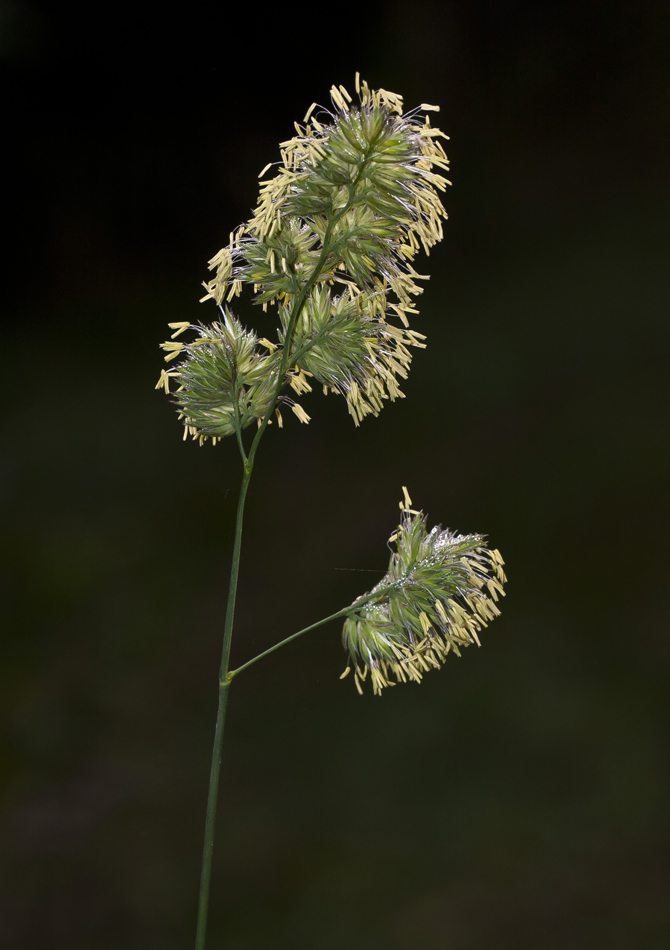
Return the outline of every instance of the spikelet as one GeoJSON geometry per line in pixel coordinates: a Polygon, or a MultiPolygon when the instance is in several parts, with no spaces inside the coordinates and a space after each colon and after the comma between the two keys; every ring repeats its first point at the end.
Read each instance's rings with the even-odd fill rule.
{"type": "Polygon", "coordinates": [[[407,490],[403,489],[401,522],[390,539],[395,545],[387,574],[366,596],[366,602],[357,610],[355,601],[343,627],[343,643],[349,654],[349,667],[354,667],[354,684],[362,693],[362,684],[369,671],[374,693],[380,695],[383,688],[407,681],[420,682],[425,673],[442,666],[451,651],[459,656],[462,649],[473,644],[480,645],[479,634],[500,612],[498,605],[506,578],[500,553],[488,548],[481,534],[462,535],[436,527],[428,532],[424,513],[413,510],[407,490]]]}
{"type": "Polygon", "coordinates": [[[189,328],[197,334],[196,339],[185,343],[171,340],[161,344],[167,362],[178,356],[184,360],[169,371],[163,370],[156,388],[163,387],[169,394],[171,378],[178,385],[173,398],[184,426],[184,438],[190,436],[201,444],[211,438],[213,443],[235,432],[236,424],[242,429],[263,418],[271,405],[278,377],[278,359],[276,354],[267,355],[259,351],[256,335],[245,330],[237,319],[227,311],[223,311],[224,320],[210,325],[179,324],[180,333],[189,328]]]}

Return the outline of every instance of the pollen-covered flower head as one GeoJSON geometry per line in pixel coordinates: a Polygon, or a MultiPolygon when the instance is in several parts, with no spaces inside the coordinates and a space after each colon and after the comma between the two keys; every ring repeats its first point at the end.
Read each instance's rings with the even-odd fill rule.
{"type": "MultiPolygon", "coordinates": [[[[259,203],[249,221],[230,234],[229,243],[209,261],[214,274],[203,299],[229,304],[248,285],[261,308],[277,307],[277,343],[265,341],[275,359],[256,354],[254,366],[260,371],[274,372],[274,392],[257,378],[237,390],[221,384],[218,330],[211,329],[210,351],[202,339],[183,347],[168,340],[166,360],[181,356],[187,361],[162,374],[159,385],[166,386],[171,376],[178,374],[186,394],[178,400],[186,426],[196,438],[225,436],[274,410],[279,390],[289,381],[299,394],[309,392],[312,377],[325,391],[343,394],[356,425],[368,414],[377,415],[386,400],[402,397],[399,380],[406,378],[412,358],[410,347],[422,347],[425,337],[409,328],[409,315],[418,313],[413,298],[423,292],[412,262],[421,247],[427,252],[442,236],[442,220],[447,217],[438,193],[450,182],[441,174],[449,165],[439,139],[445,135],[430,124],[430,113],[438,109],[428,104],[403,115],[402,97],[382,89],[372,90],[356,74],[357,105],[343,85],[330,88],[332,107],[311,106],[293,138],[280,143],[281,161],[275,178],[262,182],[259,203]],[[204,346],[211,359],[195,357],[195,346],[204,346]],[[236,406],[237,392],[247,402],[236,406]]],[[[300,406],[292,407],[302,422],[310,419],[300,406]]]]}
{"type": "Polygon", "coordinates": [[[384,687],[411,680],[419,683],[424,673],[441,666],[451,651],[460,657],[460,649],[474,643],[480,645],[479,634],[500,612],[497,604],[506,580],[500,553],[487,547],[483,534],[461,535],[438,526],[428,531],[423,513],[413,510],[407,492],[405,488],[400,524],[389,541],[395,544],[386,576],[361,600],[363,604],[346,618],[343,630],[343,643],[350,656],[344,677],[353,666],[357,689],[362,692],[361,684],[370,672],[374,692],[379,695],[384,687]]]}
{"type": "Polygon", "coordinates": [[[211,438],[214,442],[235,432],[236,424],[241,429],[262,418],[271,406],[278,373],[278,357],[260,352],[255,334],[244,329],[238,320],[222,309],[223,320],[209,325],[170,324],[176,329],[173,338],[187,330],[196,331],[196,340],[185,343],[171,341],[163,344],[167,360],[183,356],[182,362],[171,370],[164,370],[158,383],[169,394],[172,380],[178,386],[173,396],[185,425],[185,439],[188,433],[202,440],[211,438]]]}
{"type": "MultiPolygon", "coordinates": [[[[321,285],[309,297],[296,322],[291,343],[291,363],[311,377],[327,391],[339,392],[346,397],[349,409],[357,424],[369,413],[377,415],[385,399],[393,400],[404,395],[398,385],[397,377],[407,378],[412,356],[408,346],[424,347],[422,335],[372,317],[366,303],[366,295],[334,295],[329,287],[321,285]]],[[[283,344],[292,312],[282,304],[279,310],[281,324],[280,339],[283,344]]]]}
{"type": "Polygon", "coordinates": [[[426,252],[443,237],[441,220],[447,217],[438,194],[449,182],[439,171],[448,169],[448,161],[438,138],[446,135],[430,125],[429,113],[439,108],[425,104],[403,116],[402,97],[382,89],[373,91],[357,77],[358,106],[343,86],[331,88],[332,110],[312,104],[294,137],[280,144],[282,159],[277,176],[261,185],[260,201],[251,220],[231,236],[231,242],[209,262],[216,275],[207,286],[208,296],[220,302],[239,293],[244,282],[255,284],[258,302],[283,301],[300,293],[316,259],[324,257],[316,282],[339,282],[359,290],[375,290],[375,314],[384,315],[389,294],[398,297],[392,308],[402,319],[413,310],[409,297],[421,293],[411,262],[421,246],[426,252]]]}

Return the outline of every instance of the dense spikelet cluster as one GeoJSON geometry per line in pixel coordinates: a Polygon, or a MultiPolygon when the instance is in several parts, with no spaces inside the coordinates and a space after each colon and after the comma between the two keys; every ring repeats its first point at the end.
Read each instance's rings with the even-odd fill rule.
{"type": "Polygon", "coordinates": [[[412,680],[419,683],[424,673],[442,666],[451,651],[459,657],[461,649],[473,643],[480,645],[479,634],[500,612],[497,604],[506,581],[501,554],[487,547],[482,534],[460,535],[437,526],[428,532],[424,514],[414,510],[405,488],[401,522],[389,541],[396,544],[386,576],[362,599],[364,603],[347,617],[343,630],[343,642],[350,658],[343,677],[353,668],[356,687],[362,693],[362,683],[370,673],[374,693],[380,695],[384,687],[412,680]]]}
{"type": "MultiPolygon", "coordinates": [[[[162,345],[167,354],[166,359],[171,360],[178,356],[185,356],[184,361],[172,370],[163,370],[157,385],[169,393],[172,380],[178,385],[174,396],[184,423],[184,439],[190,434],[199,439],[211,438],[213,442],[244,428],[263,417],[271,407],[278,376],[278,360],[276,354],[267,355],[259,351],[255,334],[245,330],[236,318],[226,311],[222,311],[224,321],[208,325],[171,324],[176,330],[172,340],[162,345]],[[195,331],[197,339],[185,344],[174,341],[174,337],[188,329],[195,331]]],[[[281,425],[281,415],[276,411],[281,425]]]]}
{"type": "MultiPolygon", "coordinates": [[[[229,243],[208,262],[214,273],[202,301],[212,299],[220,306],[231,302],[246,285],[252,288],[256,304],[277,307],[279,320],[277,343],[269,345],[276,360],[259,365],[285,365],[285,381],[292,381],[297,392],[308,392],[311,376],[325,389],[343,394],[356,425],[368,414],[378,414],[385,400],[403,396],[397,380],[406,378],[412,357],[409,347],[423,346],[423,336],[409,329],[409,315],[418,312],[413,298],[423,292],[413,262],[420,248],[427,252],[443,237],[442,220],[447,217],[438,194],[450,182],[441,174],[449,165],[439,138],[447,136],[431,126],[429,113],[438,109],[428,104],[403,115],[402,97],[382,89],[372,91],[356,74],[357,105],[343,85],[330,90],[332,110],[313,104],[293,137],[282,143],[278,174],[261,185],[259,202],[251,219],[230,235],[229,243]]],[[[196,438],[218,438],[235,430],[236,420],[251,417],[263,407],[260,397],[242,412],[230,414],[229,393],[225,393],[227,425],[201,425],[190,403],[201,405],[201,392],[193,400],[187,393],[196,380],[200,391],[208,363],[188,345],[180,347],[169,341],[166,360],[181,354],[185,362],[160,378],[164,387],[169,376],[178,375],[183,394],[177,401],[189,432],[196,438]],[[192,360],[198,363],[197,371],[181,369],[192,360]]],[[[212,398],[219,383],[204,387],[212,398]]],[[[295,413],[307,420],[304,410],[296,406],[295,413]]],[[[274,409],[274,397],[267,402],[266,411],[274,409]]]]}
{"type": "MultiPolygon", "coordinates": [[[[330,287],[321,285],[312,292],[296,322],[291,342],[291,363],[324,387],[324,394],[329,390],[342,393],[346,397],[350,413],[358,423],[369,413],[376,413],[383,407],[382,399],[404,397],[397,383],[397,377],[406,378],[412,358],[408,346],[423,347],[423,335],[371,317],[363,294],[334,296],[330,287]]],[[[282,342],[290,322],[290,309],[280,304],[280,338],[282,342]]]]}

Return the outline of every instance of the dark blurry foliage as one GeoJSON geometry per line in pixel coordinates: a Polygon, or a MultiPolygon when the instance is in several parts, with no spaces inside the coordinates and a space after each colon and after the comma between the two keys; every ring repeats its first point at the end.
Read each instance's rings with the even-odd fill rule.
{"type": "MultiPolygon", "coordinates": [[[[325,102],[332,81],[350,84],[357,69],[372,83],[403,92],[407,105],[438,101],[453,168],[445,243],[431,255],[429,281],[414,328],[428,335],[428,350],[417,352],[404,399],[356,430],[338,400],[323,400],[313,424],[269,433],[260,453],[249,505],[233,663],[347,603],[385,571],[384,544],[402,483],[434,521],[463,532],[485,531],[505,556],[510,582],[502,616],[474,647],[417,686],[361,698],[343,682],[339,626],[325,628],[268,659],[236,684],[230,704],[212,904],[211,948],[294,950],[537,950],[662,950],[670,944],[667,843],[668,507],[667,360],[669,8],[661,3],[400,2],[340,7],[338,23],[321,26],[312,7],[263,15],[256,6],[13,3],[0,5],[0,48],[5,136],[4,447],[0,464],[2,681],[0,946],[9,950],[176,950],[192,942],[231,528],[239,474],[233,446],[184,445],[173,410],[153,387],[162,363],[157,346],[169,321],[213,319],[198,302],[208,260],[256,202],[257,175],[315,97],[325,102]]],[[[247,304],[240,317],[264,336],[271,319],[247,304]]]]}

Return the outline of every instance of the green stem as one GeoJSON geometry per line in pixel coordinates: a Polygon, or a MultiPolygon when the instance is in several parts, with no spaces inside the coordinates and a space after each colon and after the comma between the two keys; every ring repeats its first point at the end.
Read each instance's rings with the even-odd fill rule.
{"type": "Polygon", "coordinates": [[[244,472],[238,501],[233,551],[221,662],[219,674],[219,699],[209,786],[205,829],[195,950],[204,950],[205,945],[215,826],[223,735],[228,694],[230,683],[228,679],[228,668],[233,626],[240,558],[245,501],[252,470],[252,466],[244,456],[244,472]]]}
{"type": "Polygon", "coordinates": [[[293,634],[264,651],[228,674],[230,683],[235,676],[236,676],[257,662],[300,636],[325,624],[330,621],[346,615],[351,611],[351,608],[346,608],[335,613],[293,634]]]}
{"type": "Polygon", "coordinates": [[[223,660],[220,674],[219,697],[208,797],[198,915],[198,920],[195,950],[204,950],[205,944],[215,827],[222,747],[226,709],[229,690],[234,677],[257,662],[300,636],[329,622],[354,612],[378,595],[369,595],[359,599],[356,603],[314,623],[286,638],[232,671],[227,670],[228,657],[225,653],[225,640],[224,644],[225,674],[223,660]]]}
{"type": "Polygon", "coordinates": [[[358,611],[362,606],[371,601],[380,597],[378,593],[359,598],[356,603],[340,610],[304,628],[272,646],[236,669],[228,673],[228,683],[232,682],[233,678],[263,658],[269,655],[285,645],[306,633],[319,627],[331,621],[358,611]]]}
{"type": "Polygon", "coordinates": [[[247,492],[257,450],[283,387],[289,358],[291,341],[297,321],[308,294],[316,282],[328,255],[330,239],[334,225],[348,209],[353,199],[351,196],[348,205],[330,220],[324,237],[321,254],[309,279],[303,286],[294,303],[285,336],[283,351],[273,399],[253,440],[248,456],[244,451],[238,412],[236,430],[238,445],[244,468],[244,472],[238,501],[234,542],[219,680],[219,698],[214,747],[210,775],[200,889],[195,950],[204,950],[205,946],[218,790],[223,734],[228,693],[231,680],[228,670],[240,561],[244,509],[247,492]]]}
{"type": "Polygon", "coordinates": [[[229,682],[225,682],[219,686],[219,696],[214,745],[211,767],[204,842],[201,882],[200,887],[196,943],[196,950],[204,950],[205,944],[211,873],[217,803],[223,736],[228,693],[230,686],[229,682]]]}

